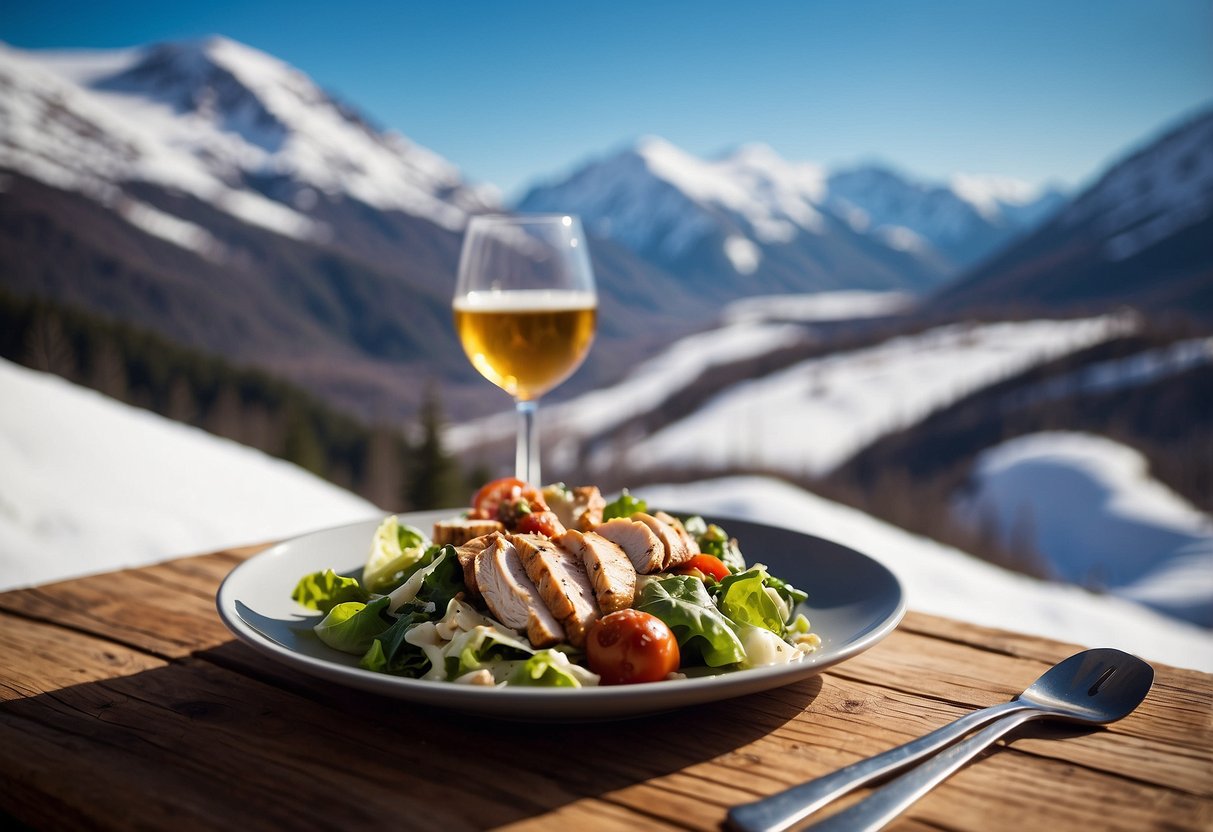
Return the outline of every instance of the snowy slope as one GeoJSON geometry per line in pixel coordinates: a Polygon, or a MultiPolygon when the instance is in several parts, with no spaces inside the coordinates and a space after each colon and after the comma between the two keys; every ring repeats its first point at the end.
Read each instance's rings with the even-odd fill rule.
{"type": "MultiPolygon", "coordinates": [[[[380,515],[379,509],[284,462],[113,401],[59,379],[0,361],[0,453],[0,589],[141,564],[229,545],[256,542],[380,515]]],[[[860,513],[768,479],[734,478],[681,486],[646,486],[639,494],[662,506],[778,524],[835,540],[884,561],[904,583],[912,609],[1084,644],[1116,646],[1152,659],[1208,671],[1213,668],[1213,637],[1209,632],[1153,613],[1131,602],[1007,573],[955,550],[915,536],[860,513]]]]}
{"type": "MultiPolygon", "coordinates": [[[[997,568],[955,549],[909,533],[850,508],[829,501],[774,480],[752,477],[733,477],[687,485],[649,486],[634,491],[651,503],[675,510],[735,517],[787,527],[844,544],[881,561],[901,579],[911,609],[1090,646],[1114,646],[1148,659],[1208,671],[1213,670],[1213,632],[1164,616],[1124,599],[1091,593],[1076,587],[1041,581],[997,568]]],[[[1183,591],[1177,583],[1170,583],[1158,592],[1183,591]]]]}
{"type": "MultiPolygon", "coordinates": [[[[714,366],[762,354],[801,343],[808,337],[804,330],[794,325],[742,321],[680,339],[656,356],[641,364],[621,382],[582,395],[574,399],[541,408],[541,418],[546,438],[557,443],[553,453],[570,455],[587,439],[614,429],[629,420],[657,407],[672,394],[714,366]]],[[[516,426],[515,415],[511,412],[452,426],[447,434],[448,446],[459,453],[476,446],[512,438],[516,426]]]]}
{"type": "Polygon", "coordinates": [[[866,349],[807,360],[769,376],[730,387],[700,409],[642,439],[600,449],[590,461],[602,469],[621,464],[638,471],[666,468],[719,469],[746,467],[778,471],[797,476],[825,474],[878,437],[910,425],[967,394],[1044,361],[1132,329],[1132,318],[1106,316],[1068,321],[1045,320],[974,325],[946,325],[917,335],[900,337],[866,349]]]}
{"type": "Polygon", "coordinates": [[[288,463],[75,386],[58,377],[37,372],[0,360],[0,515],[0,589],[142,564],[233,545],[254,543],[376,516],[381,509],[288,463]]]}
{"type": "Polygon", "coordinates": [[[1149,476],[1146,460],[1137,451],[1105,438],[1086,434],[1053,432],[1021,436],[983,452],[975,464],[971,491],[956,507],[957,516],[971,525],[992,529],[1005,541],[1015,540],[1033,547],[1059,580],[1100,589],[1135,600],[1206,627],[1213,627],[1213,520],[1149,476]]]}
{"type": "Polygon", "coordinates": [[[1213,215],[1213,111],[1208,111],[1179,126],[1114,166],[1089,189],[1079,196],[1059,218],[1060,225],[1072,227],[1091,226],[1103,241],[1102,254],[1110,261],[1124,260],[1166,238],[1213,215]]]}
{"type": "Polygon", "coordinates": [[[61,188],[80,191],[115,208],[146,230],[167,229],[164,237],[180,244],[198,235],[152,214],[122,188],[131,182],[145,182],[197,197],[245,221],[296,238],[323,238],[327,229],[307,215],[320,194],[345,196],[382,210],[399,210],[453,230],[463,227],[467,214],[496,203],[493,192],[464,185],[455,166],[399,135],[377,131],[352,110],[324,93],[303,73],[266,54],[219,36],[106,53],[32,52],[0,46],[0,164],[61,188]]]}

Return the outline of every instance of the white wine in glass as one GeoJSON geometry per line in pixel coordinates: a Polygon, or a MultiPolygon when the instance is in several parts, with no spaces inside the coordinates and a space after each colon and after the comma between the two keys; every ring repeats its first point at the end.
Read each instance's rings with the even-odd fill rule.
{"type": "Polygon", "coordinates": [[[515,461],[517,478],[541,486],[536,413],[539,398],[569,377],[584,360],[596,330],[597,300],[588,252],[579,219],[568,215],[492,215],[474,217],[469,224],[462,248],[453,306],[456,331],[471,363],[484,377],[514,397],[519,419],[515,461]]]}

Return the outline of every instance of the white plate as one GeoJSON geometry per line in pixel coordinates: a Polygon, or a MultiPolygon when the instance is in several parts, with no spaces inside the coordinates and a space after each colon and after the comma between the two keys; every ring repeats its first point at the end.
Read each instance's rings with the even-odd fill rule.
{"type": "MultiPolygon", "coordinates": [[[[749,563],[765,563],[771,572],[808,593],[808,601],[800,607],[822,640],[822,647],[803,662],[736,671],[714,676],[624,686],[571,689],[477,687],[398,677],[359,669],[357,657],[329,649],[310,630],[320,616],[296,604],[289,595],[299,579],[310,572],[331,568],[342,574],[359,574],[378,520],[319,531],[280,543],[237,566],[222,583],[216,599],[220,616],[237,637],[269,657],[329,681],[422,704],[515,719],[558,720],[610,719],[661,711],[757,692],[805,679],[876,644],[896,627],[905,612],[904,592],[895,576],[885,566],[847,547],[792,531],[743,521],[717,518],[718,523],[737,539],[749,563]]],[[[401,514],[401,521],[426,529],[453,511],[401,514]]]]}

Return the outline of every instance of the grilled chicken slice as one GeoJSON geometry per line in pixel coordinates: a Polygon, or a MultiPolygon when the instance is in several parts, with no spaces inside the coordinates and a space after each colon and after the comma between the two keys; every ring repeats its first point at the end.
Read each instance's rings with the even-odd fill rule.
{"type": "Polygon", "coordinates": [[[637,573],[644,574],[660,571],[664,563],[666,555],[665,546],[662,541],[647,524],[638,520],[615,518],[594,528],[594,532],[618,545],[625,553],[633,565],[637,573]]]}
{"type": "Polygon", "coordinates": [[[564,640],[564,631],[559,623],[543,603],[535,585],[528,576],[515,546],[501,534],[492,535],[490,544],[476,555],[473,562],[476,582],[488,608],[499,621],[509,627],[525,631],[530,642],[536,648],[548,647],[564,640]]]}
{"type": "Polygon", "coordinates": [[[636,582],[636,570],[629,558],[618,545],[593,532],[583,533],[573,528],[554,540],[562,548],[576,555],[580,560],[591,582],[599,606],[604,614],[630,607],[634,601],[636,582]]]}
{"type": "Polygon", "coordinates": [[[664,555],[661,566],[661,571],[668,570],[672,565],[686,561],[690,556],[683,541],[668,523],[652,515],[645,513],[634,513],[631,519],[641,522],[648,526],[661,542],[664,549],[664,555]]]}
{"type": "Polygon", "coordinates": [[[491,533],[504,531],[504,526],[495,520],[454,519],[434,523],[432,539],[434,544],[460,546],[474,539],[491,533]]]}
{"type": "Polygon", "coordinates": [[[492,532],[492,533],[478,537],[456,547],[455,552],[463,572],[464,581],[469,597],[474,598],[479,597],[480,593],[476,579],[474,566],[477,555],[494,542],[498,538],[502,536],[500,532],[492,532]]]}
{"type": "Polygon", "coordinates": [[[587,631],[600,614],[593,587],[579,558],[558,546],[545,536],[533,534],[511,535],[510,540],[517,549],[527,574],[533,582],[547,608],[561,624],[569,643],[577,647],[584,645],[587,631]]]}
{"type": "Polygon", "coordinates": [[[701,553],[697,542],[686,530],[683,524],[678,518],[661,511],[656,511],[653,516],[673,530],[680,544],[680,551],[665,564],[666,569],[682,564],[694,556],[701,553]]]}
{"type": "Polygon", "coordinates": [[[602,517],[606,502],[597,486],[587,486],[570,489],[560,484],[545,487],[542,492],[546,502],[565,528],[589,531],[602,522],[602,517]]]}

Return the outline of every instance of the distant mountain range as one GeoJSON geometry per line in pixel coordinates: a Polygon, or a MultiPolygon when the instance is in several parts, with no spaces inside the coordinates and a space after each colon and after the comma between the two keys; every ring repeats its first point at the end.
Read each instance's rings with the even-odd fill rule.
{"type": "Polygon", "coordinates": [[[992,177],[958,177],[948,185],[922,183],[886,168],[868,167],[832,172],[813,164],[788,162],[764,144],[747,145],[715,161],[700,159],[659,138],[650,137],[605,158],[591,161],[563,179],[533,188],[515,206],[521,211],[566,211],[580,214],[591,229],[661,266],[696,282],[700,289],[729,295],[740,285],[750,294],[854,288],[926,291],[1030,229],[1065,203],[1064,197],[1055,189],[1039,193],[1020,182],[992,177]]]}
{"type": "MultiPolygon", "coordinates": [[[[443,157],[375,124],[275,57],[221,37],[102,52],[28,52],[0,45],[0,288],[17,295],[45,297],[165,335],[179,343],[274,372],[353,412],[377,419],[398,419],[415,409],[428,382],[443,384],[447,409],[456,418],[504,404],[502,395],[480,379],[466,362],[449,323],[449,302],[463,229],[472,214],[504,210],[494,189],[470,183],[443,157]]],[[[1186,265],[1202,254],[1185,218],[1208,203],[1208,189],[1175,189],[1170,179],[1158,179],[1180,207],[1162,210],[1159,196],[1118,198],[1137,178],[1109,186],[1111,197],[1083,199],[1057,213],[1064,198],[1005,180],[965,176],[932,185],[880,167],[837,171],[785,160],[763,145],[748,145],[716,160],[701,160],[660,139],[648,139],[528,193],[516,209],[577,212],[586,220],[600,293],[600,338],[585,367],[560,391],[569,394],[612,380],[654,349],[714,321],[723,303],[745,296],[867,288],[939,293],[942,307],[999,298],[1017,284],[994,276],[1002,266],[1024,272],[1009,252],[1039,252],[1042,263],[1058,261],[1049,246],[1114,258],[1114,270],[1135,270],[1141,256],[1164,250],[1186,265]],[[945,285],[975,264],[953,293],[945,285]],[[1127,204],[1145,206],[1130,218],[1127,204]]],[[[1208,172],[1208,141],[1203,148],[1168,151],[1185,170],[1208,172]]]]}
{"type": "Polygon", "coordinates": [[[978,309],[997,310],[1015,306],[1061,310],[1098,309],[1124,303],[1150,312],[1166,311],[1213,322],[1213,113],[1210,109],[1171,128],[1116,163],[1045,224],[943,290],[930,304],[943,313],[978,309]]]}
{"type": "MultiPolygon", "coordinates": [[[[395,419],[415,407],[428,380],[446,384],[450,411],[480,410],[500,396],[471,370],[452,334],[449,306],[461,236],[468,215],[500,209],[493,189],[468,185],[448,161],[394,133],[384,132],[281,61],[223,37],[94,53],[34,53],[0,46],[0,171],[5,172],[0,218],[0,285],[19,294],[46,296],[159,332],[184,344],[264,367],[364,416],[395,419]]],[[[713,311],[672,277],[604,240],[591,246],[601,287],[602,343],[577,379],[586,386],[713,311]]]]}

